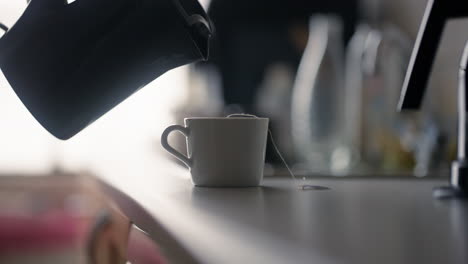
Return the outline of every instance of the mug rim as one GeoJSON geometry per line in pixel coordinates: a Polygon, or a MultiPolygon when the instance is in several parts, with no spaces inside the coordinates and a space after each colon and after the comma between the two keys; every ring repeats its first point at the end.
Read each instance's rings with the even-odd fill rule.
{"type": "Polygon", "coordinates": [[[269,120],[269,118],[261,117],[255,117],[257,118],[249,117],[188,117],[183,119],[185,120],[183,121],[190,120],[269,120]]]}

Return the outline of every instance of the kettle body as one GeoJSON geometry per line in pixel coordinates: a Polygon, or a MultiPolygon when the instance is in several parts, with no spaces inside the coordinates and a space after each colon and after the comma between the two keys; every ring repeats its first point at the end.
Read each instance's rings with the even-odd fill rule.
{"type": "Polygon", "coordinates": [[[32,115],[53,135],[64,140],[73,136],[132,94],[170,69],[200,60],[207,60],[211,33],[211,24],[204,10],[196,0],[77,0],[69,4],[61,0],[32,0],[19,20],[0,40],[0,67],[11,86],[32,115]]]}

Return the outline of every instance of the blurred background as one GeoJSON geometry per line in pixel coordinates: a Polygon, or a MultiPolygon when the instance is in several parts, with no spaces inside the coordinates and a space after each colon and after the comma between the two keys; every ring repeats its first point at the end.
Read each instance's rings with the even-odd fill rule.
{"type": "MultiPolygon", "coordinates": [[[[0,237],[0,263],[37,263],[37,256],[45,257],[45,263],[84,263],[88,231],[102,215],[101,209],[109,207],[93,177],[85,177],[90,174],[112,182],[115,186],[142,192],[141,185],[132,185],[140,174],[145,179],[159,175],[164,181],[175,174],[188,178],[188,170],[165,152],[160,145],[160,135],[167,126],[175,123],[182,124],[185,117],[210,116],[224,116],[234,113],[247,113],[270,118],[270,129],[279,149],[297,176],[434,177],[447,177],[450,164],[456,155],[457,125],[456,97],[459,62],[467,36],[468,21],[450,21],[445,31],[421,112],[397,113],[396,108],[410,56],[427,0],[254,0],[201,0],[201,4],[208,11],[216,30],[210,61],[178,68],[165,74],[129,98],[71,140],[61,141],[52,136],[36,122],[17,97],[0,70],[0,177],[0,237]],[[164,174],[150,167],[177,169],[179,173],[164,174]],[[14,175],[41,175],[45,178],[18,177],[14,175]],[[52,254],[43,248],[52,249],[52,254]],[[23,241],[37,241],[28,244],[23,241]]],[[[26,0],[0,0],[0,22],[11,27],[26,8],[26,0]]],[[[265,176],[283,175],[287,172],[269,140],[265,176]]],[[[175,135],[169,139],[181,151],[185,151],[185,138],[175,135]]],[[[112,217],[117,223],[129,221],[115,213],[112,217]]],[[[148,180],[147,193],[153,192],[152,181],[148,180]]],[[[129,230],[115,230],[124,237],[129,230]]]]}
{"type": "MultiPolygon", "coordinates": [[[[223,116],[233,113],[249,113],[270,118],[273,135],[287,161],[299,175],[345,175],[387,176],[402,175],[424,177],[444,174],[456,152],[456,96],[458,66],[466,36],[459,33],[468,26],[466,21],[451,21],[444,35],[422,111],[413,113],[396,113],[396,106],[411,51],[427,0],[331,0],[327,1],[305,0],[201,0],[202,5],[208,10],[217,31],[211,61],[179,68],[167,73],[134,95],[74,138],[65,142],[53,138],[35,121],[15,95],[4,76],[0,73],[0,173],[46,173],[59,170],[83,170],[100,172],[104,168],[118,169],[134,159],[155,160],[162,156],[172,162],[177,162],[165,155],[158,141],[163,129],[172,123],[183,123],[183,117],[202,116],[223,116]]],[[[0,0],[0,21],[9,26],[13,25],[22,13],[26,5],[25,1],[0,0]]],[[[267,155],[268,173],[282,172],[283,166],[270,145],[267,155]]],[[[185,147],[184,139],[173,137],[173,141],[182,151],[185,147]]]]}

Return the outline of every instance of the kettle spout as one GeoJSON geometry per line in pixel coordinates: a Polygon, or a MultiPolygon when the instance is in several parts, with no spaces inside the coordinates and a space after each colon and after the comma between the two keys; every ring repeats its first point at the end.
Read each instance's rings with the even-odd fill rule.
{"type": "Polygon", "coordinates": [[[176,0],[172,0],[174,4],[177,9],[179,14],[183,19],[185,23],[188,28],[195,45],[199,52],[200,57],[205,61],[209,59],[210,41],[213,34],[213,25],[208,17],[202,12],[201,7],[197,1],[176,0]]]}
{"type": "Polygon", "coordinates": [[[196,46],[200,53],[201,58],[205,61],[209,60],[210,40],[212,36],[212,26],[210,22],[202,18],[204,17],[199,16],[196,21],[192,26],[191,30],[192,36],[196,46]]]}

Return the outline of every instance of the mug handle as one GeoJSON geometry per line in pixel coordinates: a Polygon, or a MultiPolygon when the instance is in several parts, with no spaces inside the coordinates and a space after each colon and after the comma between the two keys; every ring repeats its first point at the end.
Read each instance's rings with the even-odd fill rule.
{"type": "Polygon", "coordinates": [[[190,132],[191,131],[187,128],[179,125],[172,125],[165,129],[161,136],[161,143],[163,148],[178,159],[184,163],[187,167],[191,168],[193,163],[192,159],[189,158],[179,152],[169,145],[168,141],[168,137],[172,131],[177,131],[181,133],[186,137],[188,137],[190,132]]]}

